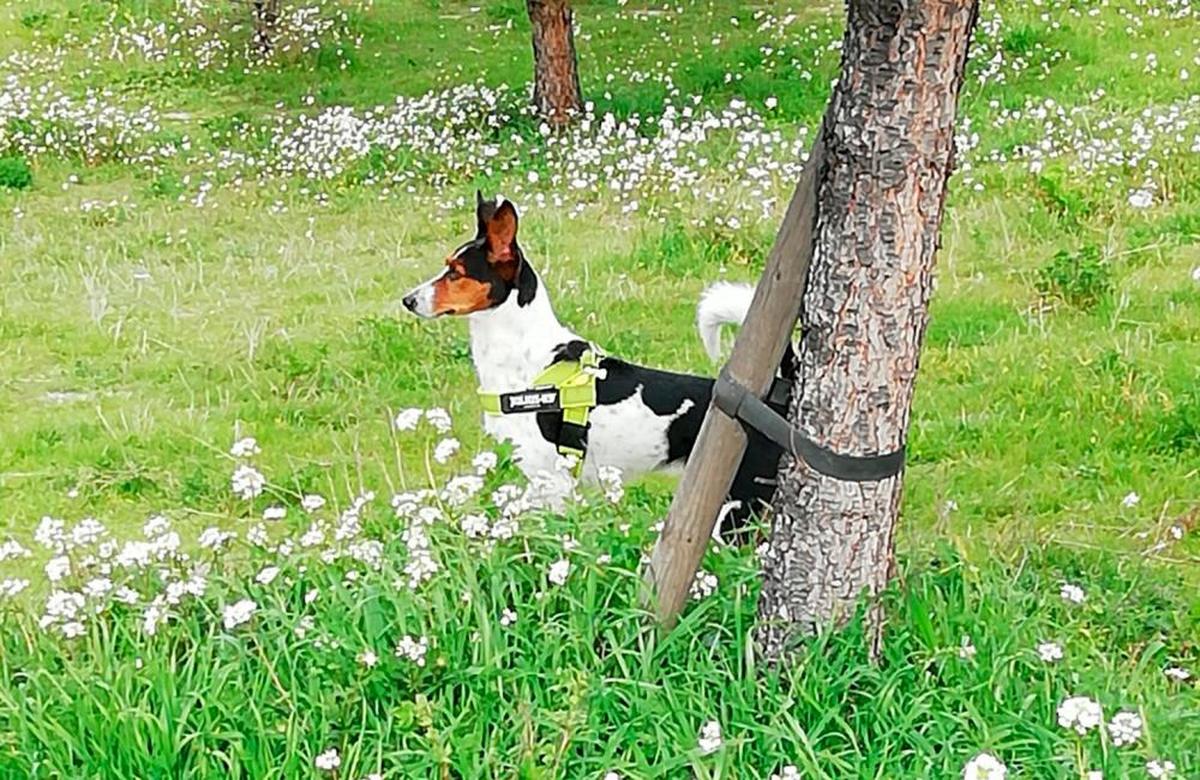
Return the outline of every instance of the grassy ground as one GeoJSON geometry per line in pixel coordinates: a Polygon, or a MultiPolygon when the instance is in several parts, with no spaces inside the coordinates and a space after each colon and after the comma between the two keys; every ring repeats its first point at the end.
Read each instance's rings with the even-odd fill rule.
{"type": "MultiPolygon", "coordinates": [[[[963,103],[963,163],[952,187],[912,426],[900,548],[904,574],[893,599],[886,661],[867,665],[853,633],[816,642],[793,670],[764,670],[747,645],[755,595],[752,553],[715,552],[707,564],[721,582],[667,641],[643,633],[634,572],[671,495],[661,479],[632,486],[616,508],[594,501],[565,518],[527,516],[517,537],[487,549],[456,532],[462,507],[431,531],[441,571],[415,590],[405,582],[415,549],[387,508],[361,510],[363,531],[332,539],[355,494],[447,485],[482,442],[463,324],[405,319],[397,299],[472,229],[467,201],[476,186],[502,190],[522,206],[522,242],[554,292],[560,317],[614,353],[653,365],[710,372],[690,324],[699,290],[716,278],[752,278],[769,244],[802,149],[836,75],[841,8],[830,4],[765,11],[719,0],[663,8],[608,2],[579,3],[581,72],[596,118],[562,150],[520,106],[531,63],[521,2],[326,3],[288,27],[291,47],[270,64],[250,64],[223,4],[191,16],[171,2],[0,4],[1,74],[23,112],[0,106],[0,156],[27,162],[33,185],[0,194],[0,528],[33,553],[0,560],[0,579],[32,580],[6,611],[0,764],[6,776],[300,776],[330,746],[341,750],[341,776],[763,776],[794,764],[804,776],[914,777],[956,775],[975,753],[989,749],[1025,777],[1144,776],[1146,759],[1171,758],[1185,777],[1200,772],[1196,683],[1164,677],[1166,666],[1199,670],[1197,483],[1200,438],[1200,113],[1197,15],[1185,3],[986,5],[963,103]],[[184,541],[155,568],[107,564],[95,544],[33,539],[42,516],[101,519],[114,543],[137,538],[152,514],[166,513],[184,541]],[[1054,710],[1072,692],[1142,712],[1147,732],[1133,749],[1059,728],[1054,710]],[[106,605],[76,640],[61,639],[63,617],[37,625],[47,594],[80,591],[97,577],[136,588],[136,605],[106,605]],[[465,452],[444,466],[426,458],[436,433],[396,434],[388,423],[398,408],[444,406],[465,452]],[[252,502],[232,496],[230,442],[254,435],[269,488],[252,502]],[[155,597],[203,572],[207,588],[160,605],[176,618],[150,636],[142,625],[155,597]],[[271,545],[293,536],[296,555],[254,545],[256,517],[270,505],[287,506],[288,518],[270,525],[271,545]],[[197,551],[194,539],[208,526],[239,533],[223,554],[197,551]],[[259,605],[251,626],[224,627],[222,608],[247,597],[259,605]],[[426,665],[392,657],[402,634],[428,638],[426,665]],[[695,749],[701,724],[720,721],[726,746],[708,757],[695,749]],[[690,110],[714,112],[716,128],[699,139],[681,130],[690,110]],[[574,565],[565,586],[547,585],[546,568],[560,558],[574,565]],[[74,571],[51,584],[42,566],[65,553],[74,571]],[[1081,583],[1089,600],[1076,607],[1058,597],[1062,582],[1081,583]],[[1046,665],[1032,648],[1061,641],[1066,659],[1046,665]],[[351,538],[383,540],[382,561],[349,546],[351,538]],[[299,498],[316,492],[332,504],[309,518],[299,498]],[[246,582],[266,565],[283,569],[270,586],[246,582]],[[192,32],[172,43],[144,19],[192,32]],[[314,517],[329,540],[301,545],[314,517]],[[374,668],[355,660],[368,647],[382,658],[374,668]],[[72,102],[39,99],[42,86],[72,102]]],[[[503,512],[487,494],[512,475],[502,465],[477,500],[493,520],[503,512]]]]}

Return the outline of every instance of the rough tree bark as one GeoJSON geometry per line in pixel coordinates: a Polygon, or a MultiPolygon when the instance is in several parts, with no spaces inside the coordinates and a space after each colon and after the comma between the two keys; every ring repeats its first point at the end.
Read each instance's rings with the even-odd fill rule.
{"type": "MultiPolygon", "coordinates": [[[[793,424],[818,443],[847,455],[892,453],[904,444],[927,311],[947,182],[952,167],[954,122],[968,44],[977,14],[977,0],[849,0],[841,70],[823,130],[824,166],[819,175],[815,251],[801,308],[800,376],[790,415],[793,424]]],[[[868,613],[872,650],[878,652],[883,619],[874,596],[884,588],[893,570],[893,542],[903,475],[879,482],[849,483],[821,475],[787,459],[781,464],[770,539],[765,555],[758,638],[769,658],[784,655],[794,639],[851,617],[862,594],[871,599],[868,613]]]]}
{"type": "Polygon", "coordinates": [[[568,0],[527,0],[527,8],[532,25],[532,42],[534,57],[534,104],[540,113],[554,125],[564,125],[582,110],[582,98],[578,75],[577,62],[573,33],[573,15],[568,0]]]}
{"type": "Polygon", "coordinates": [[[269,54],[274,45],[275,29],[278,22],[281,0],[252,0],[252,10],[256,45],[263,54],[269,54]]]}

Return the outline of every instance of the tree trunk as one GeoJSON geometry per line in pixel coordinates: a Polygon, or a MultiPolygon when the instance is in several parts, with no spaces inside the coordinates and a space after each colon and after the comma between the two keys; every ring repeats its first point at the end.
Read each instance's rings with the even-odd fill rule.
{"type": "Polygon", "coordinates": [[[527,7],[532,25],[532,41],[534,57],[534,104],[543,117],[555,125],[564,125],[582,110],[582,104],[573,34],[573,15],[568,0],[527,0],[527,7]]]}
{"type": "Polygon", "coordinates": [[[255,42],[261,53],[265,55],[270,53],[274,45],[275,29],[278,22],[280,7],[280,0],[252,0],[252,8],[255,37],[255,42]]]}
{"type": "MultiPolygon", "coordinates": [[[[932,273],[948,177],[952,166],[955,116],[969,41],[977,13],[977,0],[849,0],[841,70],[823,130],[824,168],[819,174],[815,251],[802,304],[799,378],[790,415],[793,424],[816,442],[846,455],[873,455],[895,451],[904,445],[933,277],[932,273]]],[[[876,599],[892,574],[894,533],[901,495],[902,475],[878,482],[848,483],[818,473],[788,459],[781,463],[769,544],[765,552],[759,640],[769,657],[780,657],[797,637],[851,618],[861,596],[867,595],[871,648],[878,651],[883,619],[876,599]]]]}

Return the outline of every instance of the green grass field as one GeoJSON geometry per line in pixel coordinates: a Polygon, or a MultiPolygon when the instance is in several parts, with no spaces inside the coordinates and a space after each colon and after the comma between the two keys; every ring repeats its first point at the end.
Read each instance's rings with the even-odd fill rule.
{"type": "Polygon", "coordinates": [[[531,65],[524,5],[516,0],[320,0],[286,6],[280,45],[268,63],[249,58],[244,4],[223,2],[0,0],[0,778],[264,777],[871,778],[987,776],[971,759],[988,751],[1020,778],[1150,777],[1170,760],[1176,777],[1200,777],[1200,118],[1200,10],[1181,0],[985,4],[961,106],[960,165],[951,186],[909,443],[910,456],[884,657],[872,665],[855,628],[814,640],[788,668],[772,668],[754,654],[755,553],[714,548],[704,565],[717,579],[668,637],[656,636],[638,605],[638,569],[671,498],[670,479],[630,483],[616,505],[593,495],[561,517],[522,508],[511,463],[477,469],[471,459],[496,447],[481,435],[464,323],[405,317],[398,299],[473,230],[473,190],[502,191],[522,208],[522,244],[552,291],[560,318],[610,351],[653,366],[712,373],[691,323],[699,291],[714,280],[756,278],[837,70],[843,9],[833,4],[748,6],[728,0],[577,2],[577,42],[588,117],[565,136],[546,133],[524,105],[531,65]],[[1079,733],[1058,723],[1069,696],[1094,698],[1107,724],[1079,733]],[[454,429],[395,430],[393,416],[405,407],[447,409],[454,429]],[[1109,729],[1121,709],[1144,721],[1132,745],[1109,729]],[[230,475],[249,463],[266,483],[235,496],[230,475]],[[706,753],[699,736],[710,720],[720,723],[723,744],[706,753]],[[445,464],[431,454],[446,434],[462,443],[445,464]],[[229,454],[242,437],[255,437],[261,454],[229,454]],[[1086,591],[1081,605],[1060,595],[1065,583],[1086,591]],[[1053,642],[1064,657],[1045,662],[1037,646],[1053,642]]]}

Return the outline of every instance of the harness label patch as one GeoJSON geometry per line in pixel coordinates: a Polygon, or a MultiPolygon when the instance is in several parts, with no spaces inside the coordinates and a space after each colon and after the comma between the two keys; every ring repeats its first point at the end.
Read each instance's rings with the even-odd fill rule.
{"type": "Polygon", "coordinates": [[[553,387],[546,389],[520,391],[500,395],[501,412],[506,414],[519,413],[528,413],[559,410],[559,391],[553,387]]]}

